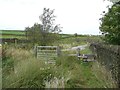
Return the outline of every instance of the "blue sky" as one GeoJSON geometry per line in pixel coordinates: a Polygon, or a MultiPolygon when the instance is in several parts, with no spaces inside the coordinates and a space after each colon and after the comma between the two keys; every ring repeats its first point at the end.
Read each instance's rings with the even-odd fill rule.
{"type": "Polygon", "coordinates": [[[55,24],[59,24],[63,27],[62,32],[62,33],[75,34],[73,33],[84,34],[100,34],[99,31],[99,18],[103,17],[100,14],[105,10],[106,12],[106,6],[111,4],[110,2],[101,0],[0,0],[0,29],[4,29],[24,30],[26,26],[31,26],[35,23],[41,23],[39,19],[39,17],[42,13],[44,7],[52,9],[56,9],[55,10],[54,14],[57,16],[55,24]]]}

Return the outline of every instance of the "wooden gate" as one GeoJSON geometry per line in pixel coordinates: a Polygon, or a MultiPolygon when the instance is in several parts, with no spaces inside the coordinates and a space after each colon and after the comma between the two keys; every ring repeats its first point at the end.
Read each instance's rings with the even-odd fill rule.
{"type": "Polygon", "coordinates": [[[60,48],[57,46],[36,46],[36,57],[41,59],[42,60],[55,60],[56,57],[60,55],[60,48]]]}

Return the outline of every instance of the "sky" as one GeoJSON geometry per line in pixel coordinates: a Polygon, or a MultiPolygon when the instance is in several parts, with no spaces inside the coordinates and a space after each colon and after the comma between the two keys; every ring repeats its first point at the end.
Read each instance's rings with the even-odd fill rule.
{"type": "Polygon", "coordinates": [[[59,25],[64,28],[62,28],[62,33],[69,34],[76,34],[74,33],[83,34],[89,34],[98,35],[100,31],[99,29],[100,23],[99,18],[103,17],[101,15],[103,11],[107,11],[106,5],[110,5],[112,4],[108,1],[100,0],[0,0],[0,29],[5,30],[24,30],[26,26],[27,28],[28,26],[30,27],[34,25],[34,23],[41,23],[40,19],[39,21],[39,17],[43,12],[43,8],[46,8],[55,9],[54,14],[56,16],[55,24],[61,24],[59,25]]]}

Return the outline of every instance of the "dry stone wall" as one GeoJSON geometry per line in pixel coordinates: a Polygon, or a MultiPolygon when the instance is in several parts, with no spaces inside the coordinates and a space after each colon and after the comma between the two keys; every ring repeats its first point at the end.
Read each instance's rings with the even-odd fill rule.
{"type": "Polygon", "coordinates": [[[92,51],[97,57],[98,62],[105,66],[107,70],[109,70],[112,74],[113,78],[117,81],[119,89],[120,87],[120,46],[114,45],[108,45],[97,43],[92,43],[90,46],[90,48],[92,51]]]}

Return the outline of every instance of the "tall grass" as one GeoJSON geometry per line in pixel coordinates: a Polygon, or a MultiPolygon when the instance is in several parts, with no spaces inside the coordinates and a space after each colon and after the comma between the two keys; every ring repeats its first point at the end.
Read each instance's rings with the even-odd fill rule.
{"type": "Polygon", "coordinates": [[[46,65],[43,63],[39,61],[36,61],[32,59],[33,60],[23,61],[19,63],[19,64],[15,66],[14,71],[15,72],[11,72],[10,75],[6,76],[3,80],[3,87],[8,88],[33,88],[31,87],[35,88],[39,88],[43,87],[41,88],[45,87],[44,80],[47,79],[47,75],[48,77],[51,73],[51,72],[47,67],[46,69],[46,65]]]}
{"type": "MultiPolygon", "coordinates": [[[[2,79],[3,81],[3,85],[2,83],[3,88],[110,88],[117,87],[111,78],[111,74],[106,71],[104,67],[100,66],[99,63],[95,62],[83,62],[82,60],[78,60],[77,57],[71,56],[61,56],[57,58],[56,59],[56,63],[55,65],[51,64],[45,64],[45,62],[43,60],[35,58],[32,51],[30,50],[18,49],[12,48],[8,48],[4,51],[6,52],[4,56],[6,56],[3,61],[3,75],[2,79]]],[[[82,53],[90,53],[90,52],[87,47],[86,51],[82,51],[82,53]]]]}
{"type": "MultiPolygon", "coordinates": [[[[77,57],[68,56],[58,57],[56,64],[57,68],[56,72],[57,70],[58,72],[56,73],[60,73],[58,75],[62,77],[64,77],[64,81],[65,87],[69,88],[73,87],[72,88],[80,87],[79,88],[83,87],[81,88],[116,88],[117,86],[116,87],[116,83],[112,78],[111,73],[106,70],[105,67],[100,65],[97,61],[96,59],[96,62],[84,62],[80,60],[80,62],[77,58],[77,57]]],[[[87,49],[81,51],[82,54],[89,54],[93,53],[89,50],[89,47],[85,48],[87,49]]],[[[69,51],[68,53],[70,53],[69,51]]]]}
{"type": "Polygon", "coordinates": [[[44,79],[45,80],[47,80],[47,76],[48,76],[53,72],[50,69],[50,65],[48,69],[48,67],[43,61],[39,60],[38,60],[34,57],[32,55],[30,52],[31,51],[22,50],[21,48],[21,50],[10,48],[8,49],[7,50],[7,54],[6,52],[7,58],[4,59],[7,59],[3,61],[4,66],[3,69],[3,79],[2,77],[3,82],[2,84],[3,88],[30,88],[34,87],[38,88],[45,87],[44,79]],[[10,69],[13,68],[13,70],[10,69]],[[11,65],[12,63],[12,67],[11,65]]]}
{"type": "MultiPolygon", "coordinates": [[[[84,76],[80,75],[82,74],[82,71],[79,64],[79,60],[78,62],[75,57],[71,57],[67,56],[68,57],[59,57],[56,62],[56,64],[53,70],[54,72],[55,70],[54,75],[57,79],[58,81],[58,87],[63,88],[63,87],[66,88],[75,88],[80,87],[78,88],[82,87],[80,88],[86,87],[84,81],[84,76]]],[[[53,86],[52,84],[54,83],[51,83],[51,86],[53,86]]]]}
{"type": "MultiPolygon", "coordinates": [[[[95,76],[99,81],[100,84],[101,82],[101,85],[105,88],[117,88],[117,83],[112,77],[112,73],[111,75],[110,71],[109,71],[104,67],[106,66],[102,66],[99,62],[95,62],[93,65],[92,69],[93,73],[95,76]]],[[[98,84],[98,86],[99,86],[99,85],[98,84]]]]}

